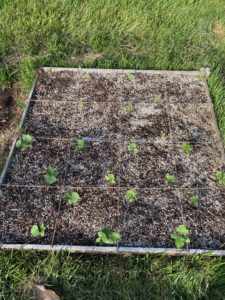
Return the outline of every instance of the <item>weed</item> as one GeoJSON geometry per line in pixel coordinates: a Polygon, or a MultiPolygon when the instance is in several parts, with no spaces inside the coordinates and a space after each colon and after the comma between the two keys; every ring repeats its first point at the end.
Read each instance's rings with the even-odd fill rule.
{"type": "Polygon", "coordinates": [[[136,143],[131,143],[128,145],[128,149],[131,153],[136,154],[138,152],[138,148],[136,143]]]}
{"type": "Polygon", "coordinates": [[[176,227],[175,231],[176,232],[171,235],[172,239],[176,240],[175,241],[175,244],[177,248],[182,248],[186,245],[190,243],[189,232],[185,225],[182,224],[177,227],[176,227]]]}
{"type": "Polygon", "coordinates": [[[113,244],[117,243],[120,240],[121,236],[118,232],[113,232],[107,227],[105,227],[102,229],[103,230],[98,232],[98,238],[96,239],[96,243],[107,244],[113,244]]]}
{"type": "Polygon", "coordinates": [[[72,192],[70,193],[65,193],[63,197],[64,200],[70,204],[75,204],[79,202],[80,201],[80,197],[78,193],[76,192],[72,192]]]}
{"type": "Polygon", "coordinates": [[[74,145],[75,149],[79,151],[84,150],[85,146],[85,141],[81,139],[78,139],[75,143],[74,145]]]}
{"type": "Polygon", "coordinates": [[[50,164],[47,168],[46,172],[44,176],[45,181],[50,185],[55,183],[57,179],[58,174],[50,164]]]}
{"type": "Polygon", "coordinates": [[[216,173],[216,180],[217,180],[219,184],[224,185],[225,185],[225,172],[219,171],[216,173]]]}
{"type": "Polygon", "coordinates": [[[27,134],[23,134],[20,140],[19,138],[16,143],[16,147],[22,150],[22,151],[32,147],[31,143],[33,139],[31,135],[27,134]]]}
{"type": "Polygon", "coordinates": [[[0,197],[1,199],[4,195],[2,190],[0,190],[0,197]]]}
{"type": "Polygon", "coordinates": [[[185,142],[183,143],[182,144],[182,148],[185,154],[190,154],[192,152],[193,148],[189,143],[185,142]]]}
{"type": "Polygon", "coordinates": [[[163,131],[160,132],[160,137],[163,138],[167,137],[166,136],[166,133],[163,131]]]}
{"type": "Polygon", "coordinates": [[[128,201],[132,203],[133,202],[137,201],[138,199],[138,193],[134,190],[131,189],[126,192],[126,197],[128,201]]]}
{"type": "Polygon", "coordinates": [[[190,204],[191,204],[196,207],[199,207],[199,196],[197,195],[192,195],[189,200],[190,204]]]}
{"type": "Polygon", "coordinates": [[[113,185],[114,183],[115,185],[116,181],[115,179],[116,179],[114,174],[110,173],[109,174],[105,176],[105,180],[109,183],[113,185]]]}
{"type": "Polygon", "coordinates": [[[157,103],[158,102],[161,100],[162,96],[160,93],[154,95],[154,99],[157,103]]]}
{"type": "Polygon", "coordinates": [[[170,183],[174,183],[175,179],[176,179],[175,175],[173,175],[169,173],[167,173],[165,177],[168,184],[170,183]]]}
{"type": "Polygon", "coordinates": [[[85,80],[89,80],[91,78],[89,73],[85,73],[82,75],[82,79],[85,80]]]}
{"type": "Polygon", "coordinates": [[[82,100],[81,99],[78,103],[78,107],[81,108],[85,107],[84,106],[84,101],[82,100]]]}
{"type": "Polygon", "coordinates": [[[131,101],[129,101],[127,105],[124,109],[126,112],[131,112],[133,109],[133,105],[131,101]]]}
{"type": "Polygon", "coordinates": [[[129,80],[132,80],[134,78],[134,74],[130,71],[128,71],[127,76],[129,80]]]}
{"type": "Polygon", "coordinates": [[[44,237],[45,235],[45,229],[46,229],[43,223],[39,223],[41,224],[34,224],[31,229],[31,235],[34,237],[44,237]]]}

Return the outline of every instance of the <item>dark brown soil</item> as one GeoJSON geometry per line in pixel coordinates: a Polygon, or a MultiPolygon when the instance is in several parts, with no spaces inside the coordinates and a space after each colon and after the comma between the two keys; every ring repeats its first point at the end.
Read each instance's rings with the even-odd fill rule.
{"type": "Polygon", "coordinates": [[[212,142],[216,139],[214,126],[212,116],[211,108],[209,105],[201,104],[195,105],[197,104],[178,104],[172,103],[170,107],[171,111],[171,127],[173,134],[173,141],[176,142],[186,141],[192,143],[203,143],[212,142]]]}
{"type": "MultiPolygon", "coordinates": [[[[121,149],[121,153],[120,174],[119,172],[121,186],[135,186],[143,188],[151,188],[155,187],[159,188],[168,185],[165,179],[166,172],[168,173],[176,175],[176,166],[174,148],[172,144],[168,144],[161,142],[156,142],[154,143],[145,143],[138,145],[138,150],[137,154],[130,153],[128,150],[128,143],[122,144],[121,149]]],[[[170,185],[174,187],[174,184],[170,185]]]]}
{"type": "Polygon", "coordinates": [[[25,121],[23,130],[33,136],[32,148],[22,151],[16,148],[2,187],[4,195],[0,204],[0,235],[4,243],[34,243],[86,245],[94,245],[97,237],[97,232],[106,226],[122,235],[119,245],[125,246],[158,247],[175,247],[171,235],[179,224],[185,224],[190,231],[191,244],[189,248],[216,249],[225,249],[225,229],[224,225],[225,191],[216,181],[215,173],[225,169],[225,164],[221,146],[217,135],[205,82],[197,77],[166,74],[143,74],[139,72],[127,73],[120,72],[110,73],[99,72],[89,74],[84,71],[72,72],[45,72],[41,70],[25,121]],[[46,237],[33,239],[30,234],[31,226],[39,221],[44,221],[46,228],[46,237]],[[43,177],[48,165],[52,165],[58,173],[57,182],[49,188],[43,177]],[[78,192],[81,200],[75,205],[67,204],[63,198],[63,194],[70,191],[78,192]],[[126,198],[127,189],[135,189],[138,193],[138,201],[130,204],[126,198]],[[74,146],[76,139],[82,139],[86,142],[84,150],[78,151],[74,146]],[[182,148],[182,142],[190,142],[193,148],[191,154],[185,154],[182,148]],[[199,207],[192,206],[189,201],[191,195],[199,195],[199,207]],[[105,176],[112,172],[116,178],[115,184],[111,185],[105,181],[105,176]],[[129,143],[136,143],[138,151],[135,155],[128,150],[129,143]],[[174,183],[168,183],[165,177],[167,173],[174,175],[174,183]]]}
{"type": "Polygon", "coordinates": [[[215,189],[205,190],[204,189],[198,190],[194,190],[188,189],[182,190],[181,198],[183,210],[184,221],[188,228],[190,228],[191,248],[208,249],[225,249],[225,224],[224,220],[225,216],[225,189],[215,189]],[[199,208],[194,208],[187,200],[196,193],[199,197],[199,208]]]}
{"type": "MultiPolygon", "coordinates": [[[[105,175],[108,173],[118,174],[119,172],[120,148],[119,144],[108,141],[102,141],[86,142],[85,149],[81,151],[74,149],[73,145],[71,145],[70,160],[69,158],[67,172],[65,180],[65,185],[70,186],[83,186],[90,187],[88,186],[96,187],[106,185],[105,179],[105,175]]],[[[117,185],[120,183],[117,181],[117,185]]]]}
{"type": "Polygon", "coordinates": [[[53,240],[54,228],[61,198],[60,191],[56,188],[45,188],[23,187],[20,186],[16,187],[1,187],[4,195],[2,199],[1,198],[2,207],[4,207],[3,216],[3,226],[1,227],[2,235],[2,243],[32,243],[51,244],[53,240]],[[41,222],[45,223],[46,229],[46,234],[45,238],[33,238],[30,232],[33,225],[41,222]]]}
{"type": "Polygon", "coordinates": [[[191,187],[210,188],[208,187],[216,188],[217,184],[215,181],[215,175],[219,170],[223,170],[225,164],[223,160],[221,159],[222,155],[218,146],[213,144],[192,144],[193,149],[190,154],[185,154],[180,144],[175,145],[176,161],[177,181],[178,187],[191,187]]]}
{"type": "Polygon", "coordinates": [[[51,165],[58,173],[57,181],[57,185],[62,185],[65,176],[66,166],[68,159],[69,145],[69,141],[51,140],[40,139],[36,139],[32,144],[32,148],[22,151],[17,149],[13,158],[8,171],[5,182],[15,185],[33,185],[35,186],[46,185],[44,178],[44,175],[48,166],[51,165]]]}
{"type": "Polygon", "coordinates": [[[106,225],[114,231],[120,231],[123,220],[123,213],[122,195],[120,191],[116,189],[105,188],[99,189],[94,188],[90,189],[69,188],[64,191],[67,192],[73,191],[78,192],[81,198],[79,203],[73,206],[68,204],[63,201],[61,207],[57,223],[57,228],[54,243],[57,244],[76,244],[93,245],[97,237],[97,232],[102,230],[106,225]]]}

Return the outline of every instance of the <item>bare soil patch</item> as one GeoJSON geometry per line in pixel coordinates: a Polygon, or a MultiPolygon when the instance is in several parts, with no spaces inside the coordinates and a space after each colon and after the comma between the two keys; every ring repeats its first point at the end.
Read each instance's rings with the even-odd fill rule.
{"type": "Polygon", "coordinates": [[[27,243],[85,245],[94,245],[97,237],[97,232],[108,226],[111,230],[120,232],[121,238],[118,245],[138,247],[174,247],[174,241],[171,236],[177,226],[183,223],[190,230],[190,248],[215,249],[225,249],[225,229],[224,225],[225,197],[225,188],[216,181],[216,173],[225,169],[224,156],[214,120],[205,82],[201,78],[171,73],[111,72],[89,72],[84,70],[53,72],[43,70],[38,73],[38,78],[25,120],[23,131],[33,136],[32,147],[23,151],[16,148],[1,188],[3,192],[0,214],[0,234],[4,243],[27,243]],[[44,238],[32,238],[30,232],[32,225],[42,221],[46,227],[46,234],[44,238]],[[45,171],[50,164],[58,174],[57,179],[53,186],[48,186],[44,178],[45,171]],[[77,192],[81,198],[74,206],[64,200],[65,193],[77,192]],[[126,192],[130,189],[137,191],[137,202],[131,203],[127,200],[126,192]],[[115,184],[107,183],[105,176],[111,173],[115,175],[115,184]],[[199,201],[198,207],[190,203],[190,197],[197,194],[199,201]],[[84,140],[84,149],[79,150],[74,146],[77,140],[84,140]],[[187,142],[193,150],[189,153],[185,153],[182,144],[187,142]],[[137,145],[135,153],[129,150],[130,143],[137,145]],[[168,182],[166,174],[174,176],[173,182],[168,182]]]}

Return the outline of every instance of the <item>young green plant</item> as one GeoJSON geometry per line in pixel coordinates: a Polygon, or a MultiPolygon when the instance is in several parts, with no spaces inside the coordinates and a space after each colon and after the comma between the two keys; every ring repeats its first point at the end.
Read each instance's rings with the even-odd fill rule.
{"type": "Polygon", "coordinates": [[[177,248],[182,248],[190,243],[189,232],[185,225],[182,224],[177,227],[176,226],[175,232],[171,235],[172,239],[176,240],[175,241],[175,244],[177,248]]]}
{"type": "Polygon", "coordinates": [[[189,143],[185,142],[184,143],[183,142],[181,146],[182,148],[184,153],[186,154],[190,154],[192,152],[193,148],[189,143]]]}
{"type": "Polygon", "coordinates": [[[31,135],[27,134],[23,134],[20,140],[19,138],[16,143],[16,148],[17,148],[23,151],[27,149],[32,147],[31,142],[32,144],[33,137],[31,135]]]}
{"type": "Polygon", "coordinates": [[[105,244],[113,244],[117,243],[120,239],[121,237],[120,233],[116,232],[112,232],[109,227],[105,227],[100,231],[98,233],[98,238],[96,239],[96,243],[105,244]]]}
{"type": "Polygon", "coordinates": [[[43,223],[38,223],[40,224],[34,224],[31,229],[31,235],[34,237],[44,237],[45,235],[45,229],[46,229],[43,223]]]}
{"type": "Polygon", "coordinates": [[[46,173],[45,171],[44,177],[45,181],[50,185],[54,184],[57,180],[58,173],[57,173],[51,165],[50,164],[47,168],[46,173]]]}
{"type": "Polygon", "coordinates": [[[158,102],[161,100],[162,96],[160,93],[154,95],[154,99],[157,103],[158,102]]]}
{"type": "Polygon", "coordinates": [[[114,174],[112,173],[107,173],[109,174],[105,176],[105,180],[110,184],[112,185],[116,183],[116,178],[114,174]]]}
{"type": "Polygon", "coordinates": [[[133,105],[131,101],[129,101],[127,105],[124,109],[126,112],[131,112],[133,109],[133,105]]]}
{"type": "Polygon", "coordinates": [[[192,195],[189,200],[189,203],[194,206],[197,207],[199,207],[199,196],[197,195],[192,195]]]}
{"type": "Polygon", "coordinates": [[[216,180],[217,180],[219,184],[224,185],[225,185],[225,172],[219,171],[216,173],[216,180]]]}
{"type": "Polygon", "coordinates": [[[132,154],[136,154],[138,152],[138,148],[136,143],[131,143],[128,145],[128,149],[132,154]]]}
{"type": "Polygon", "coordinates": [[[132,189],[129,189],[126,193],[126,197],[128,201],[132,203],[132,202],[136,202],[138,199],[138,192],[132,189]]]}
{"type": "Polygon", "coordinates": [[[64,194],[63,197],[64,200],[70,204],[77,204],[80,200],[80,196],[77,192],[71,191],[73,192],[68,193],[70,192],[64,194]]]}
{"type": "Polygon", "coordinates": [[[175,179],[176,179],[175,175],[168,173],[165,175],[166,180],[168,184],[173,183],[174,183],[175,179]]]}
{"type": "Polygon", "coordinates": [[[129,80],[132,80],[134,78],[134,74],[130,71],[128,71],[127,76],[129,80]]]}
{"type": "Polygon", "coordinates": [[[74,145],[75,149],[79,151],[84,150],[85,146],[85,141],[81,139],[80,139],[76,140],[76,141],[74,145]]]}

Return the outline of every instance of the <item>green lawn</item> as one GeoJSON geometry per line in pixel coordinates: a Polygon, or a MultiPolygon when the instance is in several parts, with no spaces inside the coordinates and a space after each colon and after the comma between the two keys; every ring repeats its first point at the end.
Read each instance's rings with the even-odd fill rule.
{"type": "MultiPolygon", "coordinates": [[[[208,80],[221,133],[225,142],[225,5],[225,0],[85,0],[0,0],[0,86],[7,87],[13,84],[27,92],[30,88],[37,66],[54,66],[149,69],[197,70],[201,67],[210,67],[212,74],[208,80]]],[[[53,287],[64,299],[192,299],[225,299],[225,260],[206,257],[183,258],[123,256],[74,256],[27,252],[12,252],[0,251],[0,299],[29,299],[28,288],[31,279],[40,280],[53,287]]],[[[15,99],[17,113],[23,106],[23,101],[19,98],[15,99]]],[[[6,143],[7,133],[3,131],[0,135],[1,146],[6,143]]],[[[0,163],[5,155],[0,150],[0,163]]]]}

